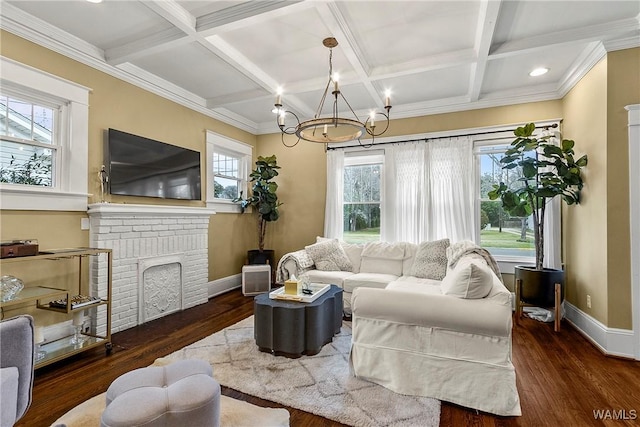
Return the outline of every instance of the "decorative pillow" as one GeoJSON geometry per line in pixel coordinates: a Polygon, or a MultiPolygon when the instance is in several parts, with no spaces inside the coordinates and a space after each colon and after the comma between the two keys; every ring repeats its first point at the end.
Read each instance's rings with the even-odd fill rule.
{"type": "Polygon", "coordinates": [[[428,242],[424,242],[419,245],[413,264],[409,273],[409,275],[421,278],[425,278],[435,280],[441,280],[445,277],[447,266],[447,261],[446,250],[450,244],[449,238],[440,240],[428,242]]]}
{"type": "Polygon", "coordinates": [[[313,260],[317,270],[326,271],[352,271],[353,267],[351,262],[337,239],[332,239],[330,240],[322,241],[305,247],[305,249],[313,260]]]}
{"type": "MultiPolygon", "coordinates": [[[[352,273],[360,273],[361,258],[363,250],[364,244],[353,244],[340,240],[338,240],[346,254],[352,264],[352,273]]],[[[335,239],[328,238],[317,236],[316,239],[316,243],[335,239]]]]}
{"type": "Polygon", "coordinates": [[[468,299],[477,299],[486,297],[490,292],[493,286],[493,278],[490,270],[485,261],[471,258],[466,258],[460,260],[454,268],[450,270],[441,282],[441,289],[443,294],[468,299]]]}

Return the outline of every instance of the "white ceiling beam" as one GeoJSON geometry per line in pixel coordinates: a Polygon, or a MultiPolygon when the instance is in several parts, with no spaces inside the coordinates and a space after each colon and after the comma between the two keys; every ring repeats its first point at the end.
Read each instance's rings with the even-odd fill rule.
{"type": "Polygon", "coordinates": [[[241,29],[268,21],[281,16],[285,16],[291,13],[308,8],[313,7],[311,3],[299,0],[291,1],[276,0],[274,1],[249,1],[198,17],[196,21],[196,28],[199,34],[205,37],[223,32],[241,29]]]}
{"type": "Polygon", "coordinates": [[[603,24],[599,24],[573,29],[563,30],[551,33],[542,34],[537,36],[510,41],[493,47],[489,55],[489,59],[495,59],[508,57],[525,53],[529,53],[536,50],[547,49],[560,44],[589,42],[610,39],[617,35],[638,31],[640,26],[637,18],[629,18],[603,24]]]}
{"type": "Polygon", "coordinates": [[[471,49],[466,49],[438,54],[401,63],[394,64],[387,66],[381,66],[373,68],[369,78],[373,81],[388,79],[430,71],[467,65],[477,60],[475,50],[471,49]]]}
{"type": "Polygon", "coordinates": [[[105,61],[111,65],[118,65],[126,62],[130,62],[140,57],[157,53],[182,45],[190,43],[193,39],[174,27],[172,27],[155,34],[151,36],[139,39],[132,42],[105,50],[105,61]]]}
{"type": "Polygon", "coordinates": [[[174,0],[149,0],[140,2],[161,17],[188,35],[194,35],[196,32],[196,18],[188,11],[174,0]]]}
{"type": "Polygon", "coordinates": [[[384,94],[379,93],[369,78],[370,72],[370,67],[367,61],[349,27],[350,27],[338,5],[335,3],[326,3],[318,2],[316,5],[317,10],[322,19],[338,41],[341,49],[349,61],[360,81],[364,86],[366,90],[373,100],[380,103],[380,105],[384,105],[384,94]]]}
{"type": "Polygon", "coordinates": [[[474,50],[475,50],[477,59],[471,68],[469,90],[469,97],[471,101],[475,101],[479,99],[488,61],[488,57],[501,5],[501,1],[496,1],[482,0],[480,7],[477,26],[474,50]]]}

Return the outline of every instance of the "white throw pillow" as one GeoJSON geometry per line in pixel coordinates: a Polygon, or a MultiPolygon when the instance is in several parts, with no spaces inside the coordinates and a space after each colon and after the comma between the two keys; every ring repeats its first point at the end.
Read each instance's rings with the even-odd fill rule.
{"type": "Polygon", "coordinates": [[[482,260],[470,258],[466,259],[461,259],[454,268],[449,271],[441,282],[441,289],[443,294],[468,299],[477,299],[486,297],[490,292],[493,286],[493,279],[492,274],[487,264],[482,260]]]}
{"type": "Polygon", "coordinates": [[[440,240],[428,242],[424,242],[419,245],[413,264],[409,273],[412,276],[436,280],[441,280],[445,277],[447,266],[447,260],[446,251],[450,244],[449,238],[440,240]]]}
{"type": "Polygon", "coordinates": [[[352,271],[354,267],[337,239],[330,239],[313,244],[305,247],[305,249],[309,255],[313,260],[317,270],[326,271],[352,271]]]}

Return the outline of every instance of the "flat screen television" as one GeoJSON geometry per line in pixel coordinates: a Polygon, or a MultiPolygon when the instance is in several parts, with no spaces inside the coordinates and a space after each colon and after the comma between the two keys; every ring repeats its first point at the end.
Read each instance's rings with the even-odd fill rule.
{"type": "Polygon", "coordinates": [[[168,199],[201,200],[201,165],[199,152],[113,129],[108,129],[106,153],[110,194],[118,195],[152,197],[168,199]]]}

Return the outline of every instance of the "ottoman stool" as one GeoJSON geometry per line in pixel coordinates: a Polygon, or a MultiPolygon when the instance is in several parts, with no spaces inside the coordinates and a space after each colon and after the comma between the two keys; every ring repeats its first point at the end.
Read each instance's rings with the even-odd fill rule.
{"type": "Polygon", "coordinates": [[[101,427],[147,426],[151,427],[186,426],[219,427],[220,405],[220,385],[212,378],[212,368],[207,362],[200,360],[182,360],[162,367],[150,367],[134,370],[119,377],[110,385],[106,393],[106,407],[101,418],[101,427]]]}

